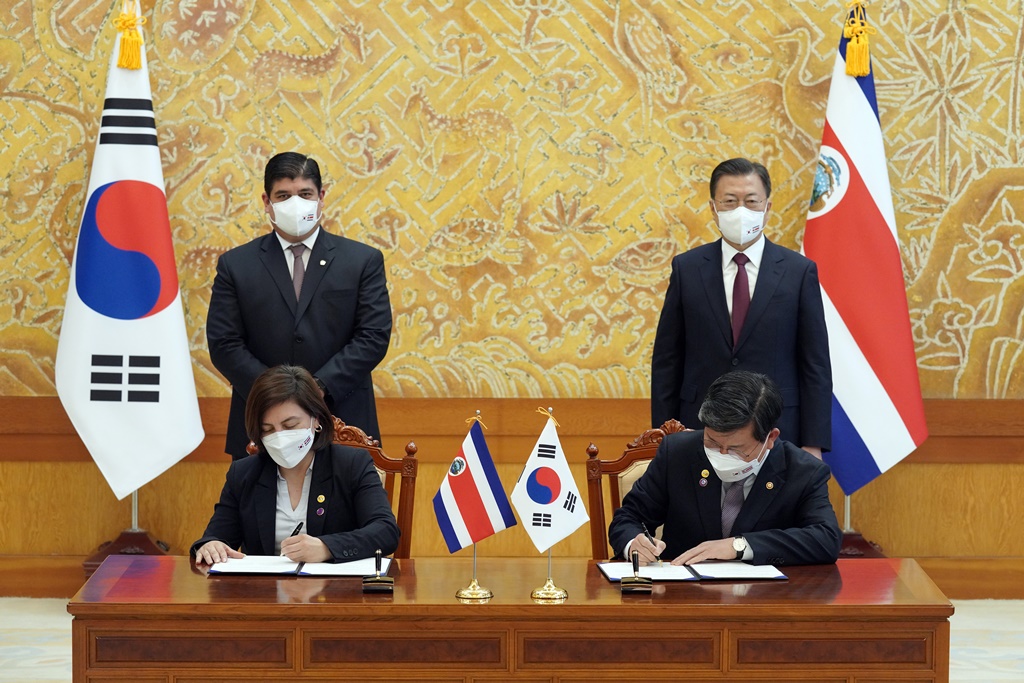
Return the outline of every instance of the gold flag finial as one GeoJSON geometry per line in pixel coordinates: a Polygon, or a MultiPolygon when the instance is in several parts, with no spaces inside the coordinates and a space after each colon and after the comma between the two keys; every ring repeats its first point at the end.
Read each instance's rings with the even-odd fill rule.
{"type": "Polygon", "coordinates": [[[864,0],[852,0],[847,2],[848,16],[844,26],[843,35],[848,40],[846,52],[846,73],[851,76],[860,77],[870,75],[869,35],[876,34],[877,30],[872,26],[868,25],[864,8],[865,4],[864,0]]]}
{"type": "Polygon", "coordinates": [[[551,413],[553,409],[550,407],[546,409],[542,407],[538,407],[536,412],[544,415],[553,421],[556,427],[560,427],[558,422],[551,413]]]}
{"type": "Polygon", "coordinates": [[[474,422],[479,422],[484,429],[487,429],[486,425],[483,422],[481,416],[481,411],[477,410],[475,415],[471,417],[466,419],[465,422],[470,425],[474,422]]]}
{"type": "Polygon", "coordinates": [[[115,25],[121,34],[119,55],[117,63],[118,67],[136,70],[141,68],[141,50],[143,42],[138,27],[146,23],[146,18],[136,14],[136,0],[124,0],[121,13],[115,20],[115,25]]]}

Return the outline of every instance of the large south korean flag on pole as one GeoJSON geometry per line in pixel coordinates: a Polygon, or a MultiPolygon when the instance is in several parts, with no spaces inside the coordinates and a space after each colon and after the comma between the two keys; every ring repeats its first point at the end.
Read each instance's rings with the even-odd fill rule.
{"type": "Polygon", "coordinates": [[[194,450],[204,438],[193,376],[170,229],[145,50],[140,29],[143,22],[137,1],[126,2],[116,22],[121,33],[111,57],[100,129],[73,261],[55,367],[57,392],[75,428],[118,499],[146,484],[194,450]]]}
{"type": "MultiPolygon", "coordinates": [[[[824,302],[833,375],[832,452],[824,455],[844,493],[849,495],[903,459],[926,439],[927,433],[888,172],[873,78],[867,61],[864,76],[847,74],[847,53],[853,42],[844,35],[839,44],[829,95],[825,124],[803,244],[804,253],[817,263],[824,302]]],[[[848,25],[866,21],[860,5],[851,11],[848,25]]],[[[854,62],[866,62],[866,34],[863,47],[854,62]]]]}

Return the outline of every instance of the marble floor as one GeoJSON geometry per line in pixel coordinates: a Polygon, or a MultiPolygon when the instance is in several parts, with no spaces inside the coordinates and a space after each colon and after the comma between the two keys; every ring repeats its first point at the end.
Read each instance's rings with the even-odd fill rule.
{"type": "MultiPolygon", "coordinates": [[[[1024,681],[1024,600],[955,600],[955,613],[951,620],[951,655],[950,682],[969,682],[1024,681]]],[[[66,600],[54,599],[0,598],[0,681],[16,681],[20,683],[67,683],[71,681],[71,617],[66,611],[66,600]]]]}

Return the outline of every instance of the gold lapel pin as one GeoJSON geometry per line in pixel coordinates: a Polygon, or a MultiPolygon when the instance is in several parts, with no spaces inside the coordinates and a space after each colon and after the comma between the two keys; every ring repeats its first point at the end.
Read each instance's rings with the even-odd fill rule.
{"type": "Polygon", "coordinates": [[[709,470],[705,469],[704,468],[701,472],[701,477],[708,477],[710,473],[709,470]]]}
{"type": "Polygon", "coordinates": [[[317,502],[319,503],[323,503],[325,500],[325,496],[321,494],[317,498],[317,502]]]}
{"type": "Polygon", "coordinates": [[[774,482],[769,481],[767,482],[766,482],[765,486],[767,490],[773,490],[774,486],[774,482]]]}

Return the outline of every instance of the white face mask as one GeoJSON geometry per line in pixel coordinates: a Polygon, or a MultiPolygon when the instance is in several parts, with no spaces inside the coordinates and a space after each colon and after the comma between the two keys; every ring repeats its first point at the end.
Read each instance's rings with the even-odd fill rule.
{"type": "Polygon", "coordinates": [[[300,237],[310,232],[319,222],[321,215],[318,211],[319,207],[318,201],[308,200],[294,194],[286,200],[272,204],[273,214],[271,222],[282,231],[291,236],[300,237]]]}
{"type": "Polygon", "coordinates": [[[725,239],[735,244],[742,245],[752,242],[763,232],[765,211],[754,211],[740,205],[736,208],[728,211],[717,212],[719,229],[725,239]]]}
{"type": "Polygon", "coordinates": [[[722,482],[727,483],[735,482],[752,475],[756,476],[759,472],[767,454],[763,451],[767,445],[768,436],[762,444],[762,453],[749,462],[731,454],[723,454],[717,449],[709,448],[705,446],[704,450],[714,470],[722,482]]]}
{"type": "Polygon", "coordinates": [[[312,418],[310,427],[302,429],[278,431],[261,437],[263,445],[272,459],[282,468],[290,469],[298,465],[309,451],[314,441],[312,418]]]}

